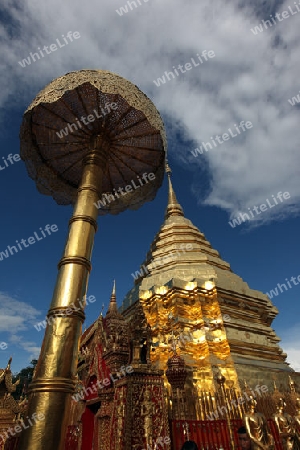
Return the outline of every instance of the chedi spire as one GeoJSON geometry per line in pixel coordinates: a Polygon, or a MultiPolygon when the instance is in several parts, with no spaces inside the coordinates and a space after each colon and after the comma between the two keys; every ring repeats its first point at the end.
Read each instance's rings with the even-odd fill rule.
{"type": "Polygon", "coordinates": [[[121,366],[128,363],[129,355],[129,341],[128,326],[123,316],[118,312],[116,298],[116,285],[114,281],[111,297],[107,313],[104,320],[104,327],[105,341],[103,357],[112,373],[116,373],[121,366]]]}
{"type": "Polygon", "coordinates": [[[183,210],[176,197],[176,195],[173,188],[171,180],[171,174],[172,172],[167,162],[166,164],[166,171],[168,178],[169,187],[168,198],[168,203],[165,215],[165,219],[167,219],[171,216],[184,216],[183,210]]]}
{"type": "Polygon", "coordinates": [[[118,312],[117,308],[116,295],[116,284],[114,279],[112,292],[111,294],[110,301],[107,313],[107,315],[118,312]]]}

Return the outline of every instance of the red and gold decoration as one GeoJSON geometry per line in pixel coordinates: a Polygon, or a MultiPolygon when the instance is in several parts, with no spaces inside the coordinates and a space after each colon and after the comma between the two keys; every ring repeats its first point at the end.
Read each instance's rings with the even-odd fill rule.
{"type": "MultiPolygon", "coordinates": [[[[5,449],[36,450],[180,450],[185,440],[195,440],[200,450],[232,450],[238,447],[237,429],[243,424],[252,438],[254,448],[282,450],[300,450],[300,374],[291,369],[286,361],[286,356],[278,344],[280,340],[271,326],[278,311],[266,295],[249,287],[211,245],[201,231],[186,218],[173,189],[170,169],[167,164],[169,193],[164,222],[154,240],[131,289],[118,310],[114,283],[107,314],[99,316],[83,334],[81,327],[85,317],[83,308],[78,302],[85,296],[91,267],[91,256],[98,215],[109,213],[116,214],[128,208],[135,209],[145,201],[152,200],[163,179],[166,139],[162,121],[152,102],[127,80],[105,71],[85,70],[68,74],[51,82],[36,98],[25,113],[21,129],[21,155],[40,192],[52,196],[60,204],[74,204],[74,210],[48,317],[60,310],[60,316],[47,327],[33,381],[29,388],[29,407],[26,414],[43,413],[46,418],[21,433],[20,441],[7,439],[5,449]],[[73,304],[79,309],[71,315],[62,313],[73,304]],[[142,183],[144,173],[154,175],[152,182],[142,183]],[[118,195],[117,190],[131,184],[126,195],[118,195]],[[104,194],[110,201],[96,208],[104,194]],[[111,104],[110,112],[100,117],[102,110],[111,104]],[[132,180],[138,180],[136,188],[132,189],[132,180]]],[[[0,371],[0,426],[3,430],[20,418],[27,407],[27,398],[15,403],[11,395],[13,388],[9,365],[0,371]]]]}
{"type": "MultiPolygon", "coordinates": [[[[20,432],[15,432],[15,427],[19,425],[27,412],[27,397],[22,395],[19,401],[15,400],[12,394],[16,391],[17,385],[21,382],[18,379],[14,384],[12,381],[12,373],[11,368],[12,358],[10,358],[5,368],[0,370],[0,450],[6,449],[4,450],[14,449],[20,432]]],[[[21,426],[20,430],[24,430],[21,426]]]]}

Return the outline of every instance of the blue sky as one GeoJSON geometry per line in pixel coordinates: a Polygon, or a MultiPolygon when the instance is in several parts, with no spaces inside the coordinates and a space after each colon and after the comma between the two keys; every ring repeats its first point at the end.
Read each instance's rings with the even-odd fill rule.
{"type": "MultiPolygon", "coordinates": [[[[19,129],[24,111],[40,90],[54,78],[71,71],[86,68],[111,70],[135,83],[153,100],[164,120],[168,136],[169,159],[173,172],[173,184],[186,216],[197,226],[231,266],[252,288],[266,292],[300,274],[299,259],[299,165],[299,107],[288,102],[300,89],[299,13],[256,35],[251,32],[252,28],[277,11],[288,10],[289,3],[269,2],[267,8],[251,2],[242,9],[236,1],[189,1],[189,7],[181,0],[149,0],[121,17],[116,12],[126,1],[114,0],[101,3],[93,1],[88,9],[78,0],[69,5],[53,0],[46,4],[33,4],[26,0],[22,6],[5,0],[3,4],[1,32],[2,44],[0,111],[0,168],[1,204],[0,252],[38,232],[47,225],[57,224],[59,230],[0,262],[0,347],[4,341],[8,347],[0,352],[0,367],[4,367],[9,357],[13,355],[13,371],[19,370],[38,354],[44,331],[38,332],[33,326],[45,318],[50,303],[57,272],[56,267],[64,247],[72,207],[58,206],[50,197],[42,196],[28,176],[23,161],[5,164],[8,154],[19,154],[19,129]],[[81,37],[23,68],[18,63],[42,46],[53,44],[70,30],[78,31],[81,37]],[[277,195],[278,191],[290,193],[290,198],[234,228],[227,222],[277,195]],[[212,142],[211,138],[226,133],[242,121],[251,121],[253,127],[195,157],[191,152],[205,142],[212,142]],[[215,57],[181,74],[178,65],[189,63],[205,50],[214,50],[215,57]],[[158,87],[153,81],[166,72],[174,71],[176,76],[158,87]]],[[[100,217],[93,254],[88,294],[96,296],[96,301],[86,307],[86,327],[96,319],[103,306],[106,312],[114,277],[117,283],[118,304],[133,284],[132,273],[138,270],[163,219],[167,200],[166,180],[154,201],[135,211],[128,211],[117,216],[100,217]]],[[[300,284],[271,299],[280,312],[273,324],[292,365],[300,370],[299,338],[300,284]]]]}

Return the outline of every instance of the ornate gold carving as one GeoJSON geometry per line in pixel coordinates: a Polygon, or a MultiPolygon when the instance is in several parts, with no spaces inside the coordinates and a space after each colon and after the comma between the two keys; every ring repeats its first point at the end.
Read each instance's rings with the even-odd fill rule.
{"type": "Polygon", "coordinates": [[[296,413],[294,417],[295,435],[295,439],[299,448],[300,448],[300,398],[298,398],[297,397],[295,406],[296,408],[296,413]]]}
{"type": "Polygon", "coordinates": [[[153,445],[153,423],[154,409],[154,405],[152,401],[152,397],[151,390],[146,388],[144,392],[144,397],[141,406],[141,416],[143,421],[143,425],[144,435],[146,443],[146,448],[150,447],[151,449],[153,445]]]}
{"type": "Polygon", "coordinates": [[[252,446],[253,450],[259,450],[261,449],[266,450],[274,448],[274,440],[272,436],[268,426],[267,421],[263,414],[256,412],[256,408],[257,402],[252,398],[250,399],[248,412],[245,414],[244,418],[246,429],[249,436],[252,441],[252,446]]]}
{"type": "MultiPolygon", "coordinates": [[[[113,188],[125,187],[135,177],[143,175],[145,166],[156,175],[154,181],[143,185],[124,196],[120,196],[113,202],[98,210],[99,214],[111,213],[116,214],[128,208],[136,209],[144,203],[145,199],[152,200],[157,189],[162,184],[163,174],[164,152],[167,148],[166,135],[161,117],[150,99],[133,84],[121,77],[108,71],[94,70],[83,70],[69,73],[54,80],[39,93],[25,112],[21,130],[21,157],[25,160],[30,176],[36,180],[39,190],[46,195],[52,195],[59,204],[75,203],[82,173],[82,161],[87,164],[98,165],[105,169],[104,160],[108,161],[108,168],[104,171],[103,184],[96,188],[98,195],[97,201],[103,192],[113,192],[113,188]],[[78,120],[84,109],[86,116],[93,115],[96,120],[84,125],[78,120]],[[108,104],[115,104],[117,107],[104,116],[99,111],[108,104]],[[92,159],[88,153],[92,150],[96,152],[92,159]],[[60,134],[66,127],[67,133],[60,134]]],[[[91,206],[95,208],[92,198],[91,206]]]]}
{"type": "Polygon", "coordinates": [[[285,413],[285,408],[286,404],[282,397],[280,398],[277,406],[277,412],[273,416],[274,421],[276,425],[282,444],[284,450],[299,450],[299,447],[296,447],[296,442],[294,442],[294,438],[296,433],[295,430],[294,422],[292,418],[289,414],[285,413]]]}

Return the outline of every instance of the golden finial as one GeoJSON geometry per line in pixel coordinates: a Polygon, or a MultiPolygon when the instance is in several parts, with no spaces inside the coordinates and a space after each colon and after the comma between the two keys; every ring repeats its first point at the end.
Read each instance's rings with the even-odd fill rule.
{"type": "Polygon", "coordinates": [[[12,357],[10,357],[6,368],[5,371],[10,371],[11,364],[12,360],[12,357]]]}
{"type": "Polygon", "coordinates": [[[293,392],[295,392],[295,383],[289,374],[289,385],[291,394],[293,392]]]}
{"type": "Polygon", "coordinates": [[[170,217],[175,215],[178,216],[184,216],[183,210],[177,199],[172,185],[171,178],[172,171],[168,164],[167,160],[165,170],[167,174],[168,178],[169,189],[168,190],[168,203],[165,216],[166,219],[170,217]]]}
{"type": "Polygon", "coordinates": [[[113,286],[109,305],[107,314],[108,313],[116,313],[117,311],[116,294],[116,284],[114,279],[113,284],[113,286]]]}

